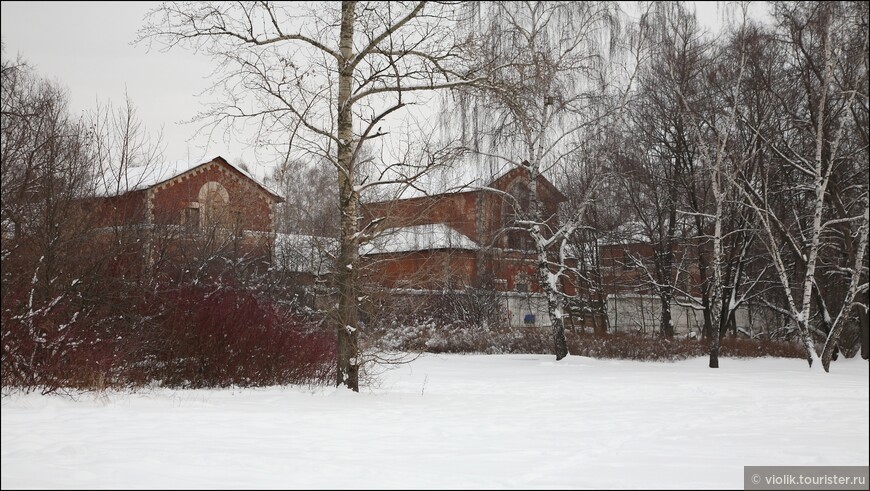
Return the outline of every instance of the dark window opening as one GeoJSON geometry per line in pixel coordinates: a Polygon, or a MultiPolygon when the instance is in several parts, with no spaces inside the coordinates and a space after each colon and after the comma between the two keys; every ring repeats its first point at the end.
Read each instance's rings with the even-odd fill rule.
{"type": "Polygon", "coordinates": [[[190,208],[184,209],[184,224],[188,230],[193,231],[199,230],[200,226],[200,219],[199,208],[190,208]]]}

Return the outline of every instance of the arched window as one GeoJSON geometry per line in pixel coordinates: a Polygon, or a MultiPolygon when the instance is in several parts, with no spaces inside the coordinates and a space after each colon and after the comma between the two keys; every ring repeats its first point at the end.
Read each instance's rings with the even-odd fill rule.
{"type": "Polygon", "coordinates": [[[229,206],[229,195],[226,189],[220,183],[213,181],[209,181],[201,187],[198,195],[198,199],[200,212],[200,221],[203,228],[207,230],[227,223],[228,219],[229,206]]]}

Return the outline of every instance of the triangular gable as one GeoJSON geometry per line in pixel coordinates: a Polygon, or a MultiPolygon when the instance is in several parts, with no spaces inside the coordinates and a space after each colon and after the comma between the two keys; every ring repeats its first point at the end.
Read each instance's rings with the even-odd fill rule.
{"type": "MultiPolygon", "coordinates": [[[[522,166],[515,166],[515,167],[492,180],[487,186],[492,188],[501,189],[501,185],[513,180],[521,175],[528,176],[528,172],[526,168],[522,166]]],[[[557,202],[567,201],[569,199],[560,191],[547,179],[543,175],[539,175],[537,181],[539,185],[543,185],[555,198],[557,202]]],[[[507,189],[506,185],[503,189],[507,189]]]]}
{"type": "Polygon", "coordinates": [[[273,200],[279,203],[284,201],[284,198],[268,188],[251,174],[234,166],[220,155],[210,160],[193,166],[186,162],[170,162],[146,168],[129,168],[124,176],[104,176],[102,180],[98,182],[97,196],[115,196],[129,192],[155,188],[160,186],[188,173],[192,173],[205,166],[213,164],[221,165],[230,172],[254,185],[273,200]],[[118,184],[119,178],[125,182],[118,184]]]}
{"type": "Polygon", "coordinates": [[[213,162],[222,164],[240,176],[250,181],[265,193],[271,197],[277,202],[280,203],[285,201],[283,197],[274,192],[269,189],[252,175],[251,174],[236,167],[231,164],[221,156],[217,156],[217,157],[194,168],[194,169],[213,162]]]}

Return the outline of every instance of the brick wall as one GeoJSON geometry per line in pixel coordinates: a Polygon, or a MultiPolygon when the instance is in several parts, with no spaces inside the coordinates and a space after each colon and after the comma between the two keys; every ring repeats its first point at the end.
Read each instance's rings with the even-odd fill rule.
{"type": "Polygon", "coordinates": [[[230,212],[239,214],[241,218],[241,226],[242,230],[272,232],[273,202],[258,186],[242,175],[217,161],[213,161],[152,188],[149,198],[149,212],[154,223],[161,224],[182,224],[184,210],[199,200],[200,189],[209,182],[218,182],[225,188],[229,196],[228,204],[230,212]]]}
{"type": "Polygon", "coordinates": [[[369,282],[379,284],[390,288],[441,289],[446,287],[457,288],[474,285],[477,281],[475,251],[428,250],[408,253],[392,254],[381,254],[363,257],[363,278],[369,282]]]}
{"type": "MultiPolygon", "coordinates": [[[[454,283],[477,286],[486,280],[496,280],[491,287],[501,291],[526,288],[532,292],[541,291],[536,280],[537,260],[531,251],[503,250],[520,243],[519,236],[528,234],[521,231],[504,232],[505,222],[513,208],[511,199],[498,192],[477,190],[398,200],[370,203],[364,203],[361,207],[363,228],[374,219],[383,218],[377,227],[381,229],[429,224],[445,224],[469,237],[481,247],[481,251],[424,251],[402,254],[379,255],[370,259],[367,263],[380,267],[381,276],[373,275],[368,278],[390,287],[406,285],[430,285],[443,280],[447,271],[454,279],[454,283]],[[462,281],[457,281],[459,275],[466,275],[462,281]],[[426,279],[430,276],[440,280],[426,279]]],[[[538,181],[538,192],[544,206],[542,214],[547,217],[551,228],[558,228],[558,206],[565,198],[542,176],[538,181]]],[[[498,191],[507,192],[518,182],[528,181],[524,169],[516,168],[493,181],[489,186],[498,191]]],[[[570,293],[574,292],[570,285],[566,285],[570,293]]],[[[530,237],[525,247],[531,247],[530,237]]]]}

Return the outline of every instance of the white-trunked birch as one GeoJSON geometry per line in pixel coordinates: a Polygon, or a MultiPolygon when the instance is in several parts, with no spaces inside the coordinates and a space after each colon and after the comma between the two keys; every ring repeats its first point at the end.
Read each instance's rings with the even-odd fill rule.
{"type": "Polygon", "coordinates": [[[447,2],[362,2],[348,1],[315,3],[236,2],[166,3],[152,12],[140,33],[140,40],[159,41],[169,47],[184,46],[214,57],[216,64],[214,85],[221,99],[202,115],[216,124],[232,125],[236,121],[256,124],[259,145],[276,145],[295,157],[312,157],[333,167],[338,176],[339,251],[335,273],[339,299],[334,318],[338,341],[338,383],[358,391],[360,368],[358,302],[359,246],[364,237],[358,227],[360,193],[380,184],[408,185],[428,170],[432,162],[385,162],[372,174],[359,164],[364,145],[389,133],[380,129],[388,116],[393,118],[427,92],[458,87],[477,80],[466,64],[465,40],[459,37],[458,23],[463,10],[447,2]]]}
{"type": "Polygon", "coordinates": [[[775,269],[785,306],[768,302],[768,306],[787,316],[802,340],[810,366],[819,366],[813,334],[825,336],[821,364],[827,371],[840,334],[855,304],[856,295],[867,290],[865,279],[868,217],[866,118],[868,35],[866,27],[867,5],[858,3],[823,2],[800,4],[780,2],[774,4],[777,62],[767,67],[769,84],[764,88],[776,102],[769,121],[755,121],[748,112],[741,115],[741,122],[759,137],[768,156],[765,167],[754,175],[743,173],[733,179],[742,194],[742,201],[757,215],[759,232],[775,269]],[[823,288],[831,283],[828,278],[839,284],[840,288],[823,288]],[[845,253],[840,258],[834,251],[841,247],[845,253]],[[844,199],[843,189],[847,189],[848,198],[844,199]]]}
{"type": "MultiPolygon", "coordinates": [[[[695,204],[689,197],[704,196],[708,181],[696,168],[703,165],[700,156],[702,143],[694,129],[692,111],[705,102],[702,74],[709,69],[713,46],[701,30],[694,15],[678,2],[658,2],[651,8],[650,35],[655,41],[650,51],[650,61],[639,73],[637,95],[630,103],[617,160],[620,178],[621,199],[633,213],[634,223],[653,254],[647,261],[633,253],[626,257],[626,265],[641,271],[637,287],[650,290],[658,299],[660,311],[659,332],[666,337],[673,337],[675,330],[670,307],[682,293],[689,297],[691,292],[681,292],[680,285],[685,283],[687,267],[685,253],[690,227],[688,217],[682,210],[707,206],[695,204]]],[[[708,209],[694,210],[699,218],[708,209]]],[[[703,230],[707,223],[700,223],[703,230]]]]}
{"type": "Polygon", "coordinates": [[[564,325],[566,301],[574,296],[566,292],[565,285],[578,270],[569,262],[568,251],[573,234],[586,228],[587,212],[599,187],[607,176],[607,166],[599,156],[583,154],[582,149],[592,146],[606,147],[611,129],[621,118],[637,68],[645,57],[646,12],[638,24],[621,25],[626,21],[614,2],[495,2],[476,4],[473,9],[481,35],[479,52],[484,64],[493,67],[487,86],[462,98],[457,112],[476,123],[465,134],[469,150],[488,160],[521,167],[527,172],[528,205],[508,193],[504,198],[515,207],[512,226],[528,234],[537,264],[537,282],[546,297],[557,361],[568,354],[564,325]],[[586,171],[592,178],[586,184],[574,209],[564,211],[561,222],[544,209],[538,178],[557,171],[570,172],[586,171]]]}
{"type": "MultiPolygon", "coordinates": [[[[713,206],[706,218],[712,222],[712,252],[710,258],[712,273],[705,288],[709,295],[711,333],[710,337],[709,368],[719,368],[719,341],[726,328],[727,324],[746,297],[746,292],[738,294],[749,241],[745,241],[736,249],[738,258],[735,264],[726,264],[724,245],[725,234],[740,234],[740,230],[724,230],[725,223],[736,210],[726,208],[726,200],[733,200],[730,184],[736,171],[740,166],[741,158],[729,150],[729,140],[737,128],[739,97],[744,78],[747,54],[746,49],[748,5],[743,3],[740,18],[740,24],[732,38],[717,55],[717,65],[703,67],[707,81],[701,89],[702,95],[698,101],[692,101],[678,82],[673,84],[681,106],[681,110],[685,112],[689,138],[694,140],[695,156],[704,172],[703,180],[709,179],[713,200],[713,206]],[[725,274],[724,269],[731,266],[730,283],[726,295],[725,274]]],[[[682,61],[689,57],[676,57],[682,61]]],[[[698,232],[708,234],[708,230],[698,232]]]]}

